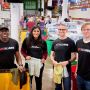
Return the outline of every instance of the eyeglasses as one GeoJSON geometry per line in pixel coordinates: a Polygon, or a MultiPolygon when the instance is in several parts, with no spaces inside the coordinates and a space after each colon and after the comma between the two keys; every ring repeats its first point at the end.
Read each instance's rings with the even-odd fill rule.
{"type": "Polygon", "coordinates": [[[90,31],[90,29],[82,29],[82,31],[90,31]]]}
{"type": "Polygon", "coordinates": [[[57,29],[60,31],[65,31],[67,29],[57,29]]]}

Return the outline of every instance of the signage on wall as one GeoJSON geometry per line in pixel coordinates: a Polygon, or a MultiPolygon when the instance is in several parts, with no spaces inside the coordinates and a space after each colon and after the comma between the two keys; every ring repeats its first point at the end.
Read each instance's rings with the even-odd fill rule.
{"type": "Polygon", "coordinates": [[[1,7],[2,11],[9,10],[10,10],[10,3],[6,2],[3,2],[1,5],[1,7]]]}
{"type": "Polygon", "coordinates": [[[37,8],[37,0],[24,0],[24,9],[27,10],[36,10],[37,8]]]}

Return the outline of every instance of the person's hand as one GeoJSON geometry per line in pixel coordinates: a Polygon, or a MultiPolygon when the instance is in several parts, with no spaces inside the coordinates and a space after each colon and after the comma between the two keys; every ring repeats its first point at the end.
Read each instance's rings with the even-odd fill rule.
{"type": "Polygon", "coordinates": [[[67,61],[64,61],[62,62],[59,63],[64,67],[70,62],[67,61]]]}
{"type": "Polygon", "coordinates": [[[40,61],[43,63],[45,63],[45,59],[44,58],[40,61]]]}
{"type": "Polygon", "coordinates": [[[77,72],[74,73],[75,79],[77,76],[77,72]]]}
{"type": "Polygon", "coordinates": [[[19,69],[21,73],[22,71],[23,73],[24,69],[23,65],[18,65],[18,69],[19,69]]]}
{"type": "Polygon", "coordinates": [[[29,60],[31,59],[31,56],[25,56],[27,57],[24,59],[29,60]]]}
{"type": "Polygon", "coordinates": [[[53,65],[56,66],[58,65],[58,62],[54,60],[53,61],[53,65]]]}

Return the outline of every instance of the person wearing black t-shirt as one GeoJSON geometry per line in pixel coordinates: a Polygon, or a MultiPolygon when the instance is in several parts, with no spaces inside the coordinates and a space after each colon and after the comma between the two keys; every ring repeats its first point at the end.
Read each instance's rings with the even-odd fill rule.
{"type": "Polygon", "coordinates": [[[68,37],[67,37],[66,33],[67,35],[67,26],[65,24],[61,23],[58,25],[59,38],[54,41],[52,45],[51,54],[51,60],[53,63],[54,67],[58,65],[61,65],[63,68],[63,70],[66,68],[68,75],[67,76],[63,76],[62,79],[62,80],[61,84],[55,83],[56,87],[55,86],[55,90],[62,90],[62,84],[63,82],[64,90],[71,90],[71,63],[74,59],[75,61],[76,55],[75,51],[76,53],[76,47],[74,41],[72,40],[68,37]]]}
{"type": "Polygon", "coordinates": [[[35,75],[30,73],[31,82],[30,80],[30,82],[32,87],[32,80],[33,76],[35,76],[36,86],[36,90],[42,90],[42,77],[44,66],[45,61],[47,57],[47,46],[45,41],[43,39],[42,41],[41,34],[41,30],[39,26],[34,26],[32,29],[30,35],[29,33],[29,37],[25,38],[25,39],[22,44],[21,51],[22,55],[24,56],[26,60],[29,64],[28,63],[29,67],[28,65],[29,69],[31,65],[32,66],[30,71],[31,72],[32,71],[32,67],[34,68],[34,72],[36,72],[38,68],[35,68],[35,64],[36,65],[40,64],[37,62],[41,62],[42,65],[40,69],[39,68],[40,72],[40,75],[38,76],[35,75]]]}
{"type": "Polygon", "coordinates": [[[78,90],[90,90],[90,23],[86,23],[82,25],[81,30],[83,37],[83,38],[77,41],[76,43],[77,49],[78,59],[78,63],[77,67],[78,65],[77,70],[77,80],[78,90]]]}
{"type": "MultiPolygon", "coordinates": [[[[20,65],[22,65],[22,61],[19,53],[19,46],[17,41],[13,39],[9,38],[9,29],[6,27],[1,27],[0,30],[0,78],[1,76],[0,81],[0,86],[1,84],[0,88],[1,90],[5,90],[5,89],[6,88],[8,88],[10,89],[9,86],[7,85],[10,85],[10,83],[7,83],[9,82],[7,81],[12,79],[10,75],[11,75],[11,74],[10,70],[16,68],[17,68],[16,64],[14,64],[15,57],[18,65],[18,69],[22,72],[23,71],[23,67],[20,65]],[[3,78],[2,76],[3,74],[3,78]],[[7,86],[8,86],[8,87],[6,87],[7,86]]],[[[6,90],[9,90],[7,89],[6,89],[6,90]]]]}

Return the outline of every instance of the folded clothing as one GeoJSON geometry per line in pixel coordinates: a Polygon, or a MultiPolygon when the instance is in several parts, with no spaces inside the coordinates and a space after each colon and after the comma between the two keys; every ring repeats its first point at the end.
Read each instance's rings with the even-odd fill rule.
{"type": "Polygon", "coordinates": [[[43,65],[41,61],[41,59],[36,59],[38,58],[31,57],[31,59],[30,60],[26,60],[26,63],[28,63],[29,73],[31,77],[33,75],[39,77],[40,73],[40,70],[43,65]]]}
{"type": "Polygon", "coordinates": [[[56,65],[58,66],[54,66],[54,72],[53,79],[54,77],[54,82],[58,84],[61,84],[61,80],[63,76],[63,67],[60,65],[56,65]]]}

